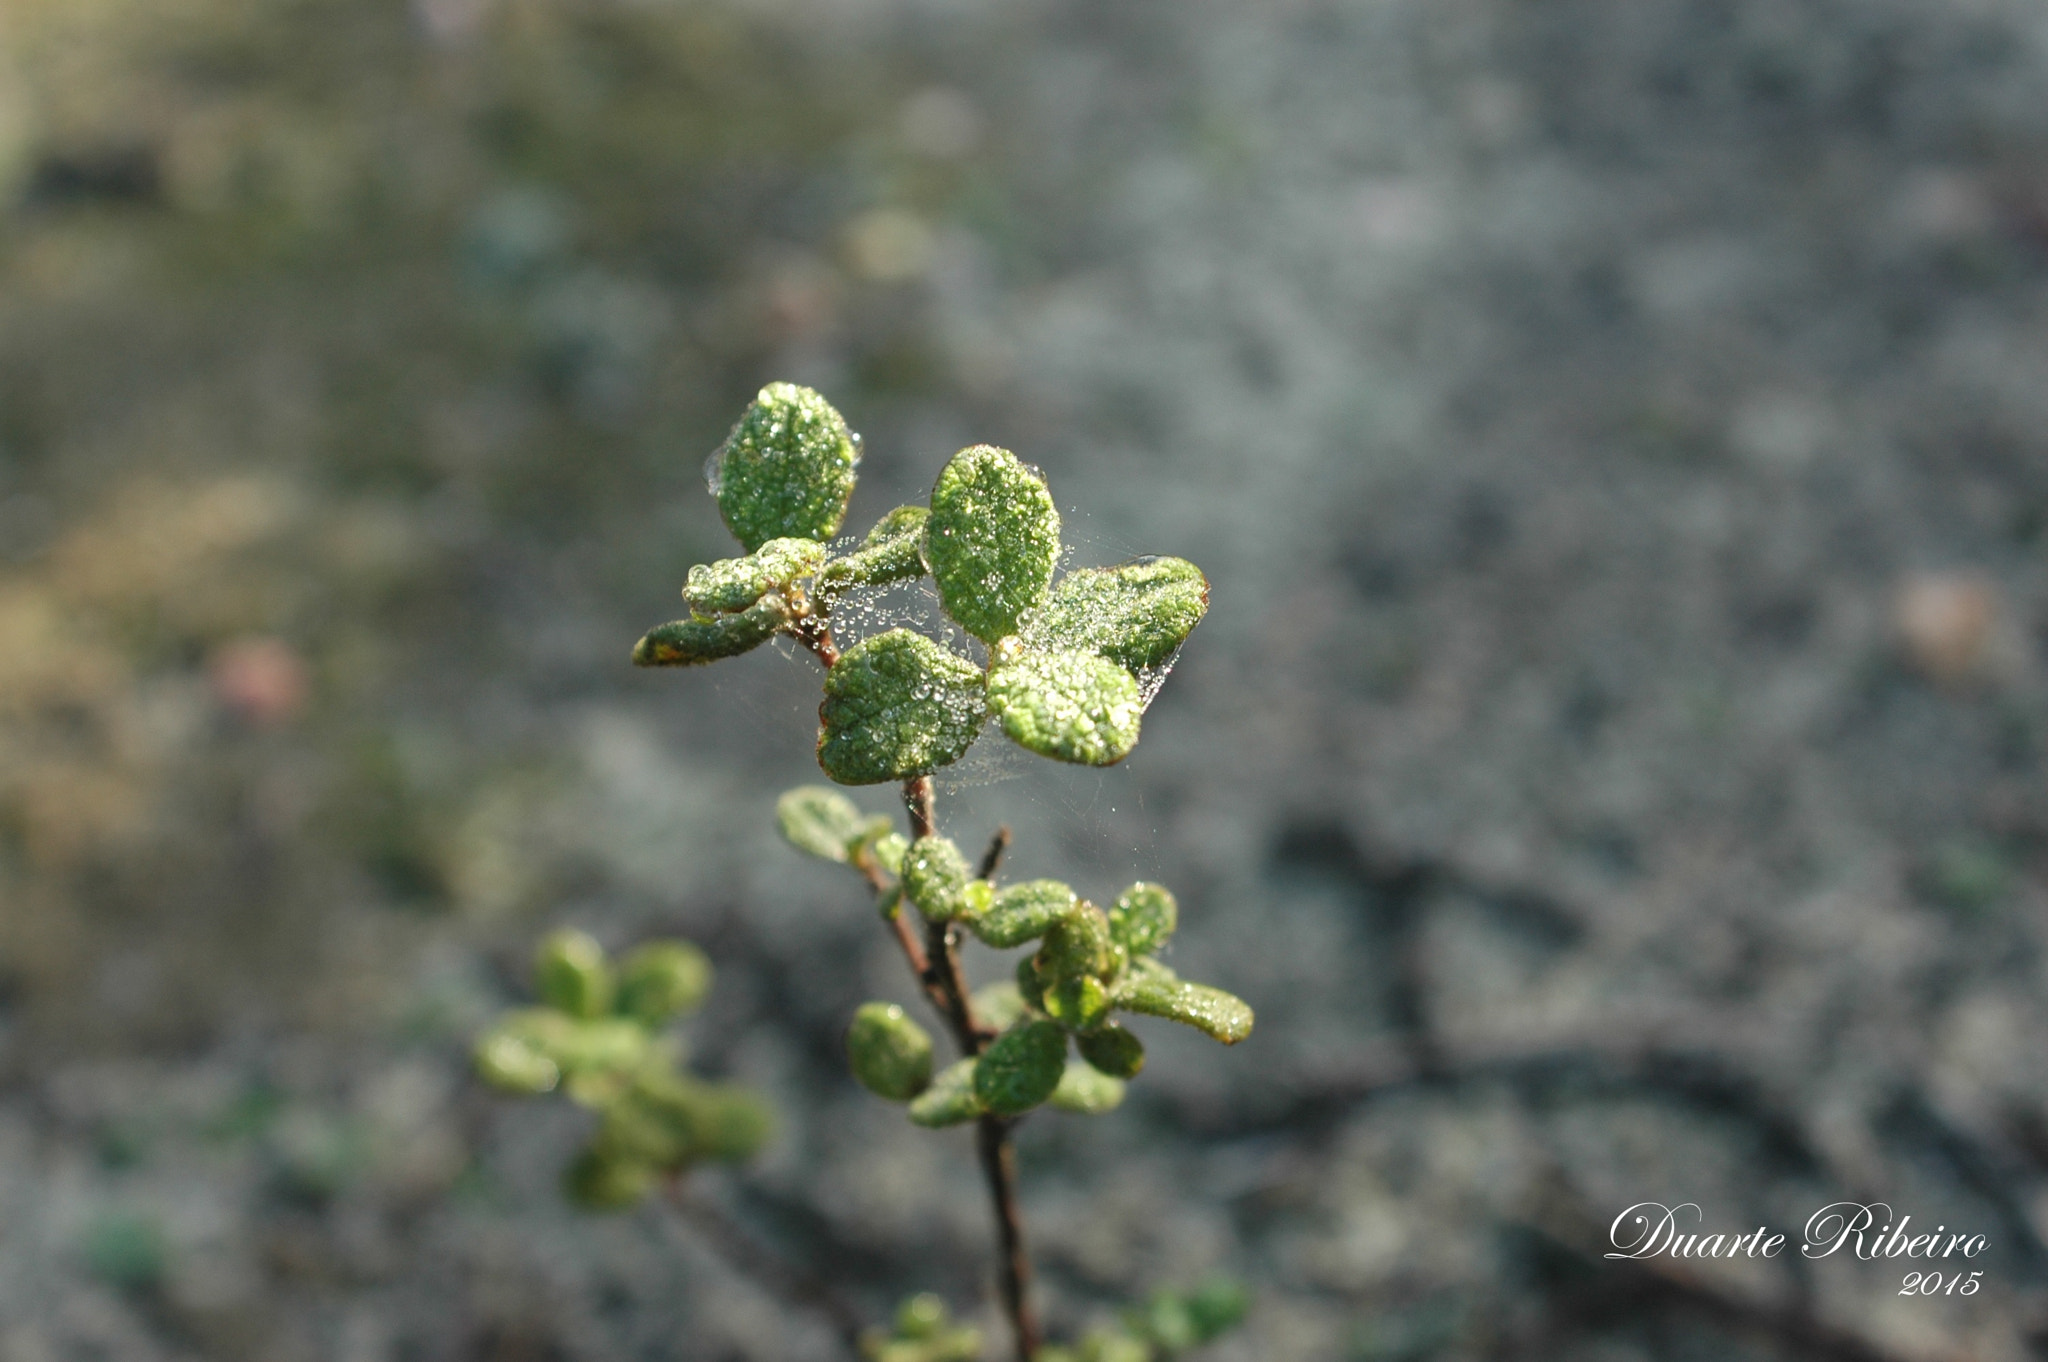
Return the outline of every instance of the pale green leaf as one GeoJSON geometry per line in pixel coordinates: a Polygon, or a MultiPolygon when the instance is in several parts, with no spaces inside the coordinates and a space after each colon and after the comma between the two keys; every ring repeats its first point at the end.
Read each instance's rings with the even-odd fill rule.
{"type": "Polygon", "coordinates": [[[1106,1113],[1120,1105],[1125,1095],[1125,1084],[1122,1080],[1104,1073],[1078,1058],[1067,1062],[1057,1086],[1047,1099],[1051,1105],[1077,1114],[1092,1115],[1106,1113]]]}
{"type": "Polygon", "coordinates": [[[924,575],[922,541],[928,510],[923,506],[907,505],[895,508],[872,528],[858,549],[844,557],[832,560],[819,572],[815,583],[817,593],[829,599],[854,586],[887,584],[924,575]]]}
{"type": "Polygon", "coordinates": [[[857,807],[844,796],[829,787],[803,786],[785,792],[777,800],[778,826],[784,838],[799,850],[828,861],[843,863],[848,860],[850,847],[865,829],[866,823],[857,807]]]}
{"type": "Polygon", "coordinates": [[[971,870],[957,845],[947,838],[932,835],[911,843],[903,859],[901,872],[904,895],[930,921],[949,921],[961,915],[965,907],[965,894],[971,870]]]}
{"type": "Polygon", "coordinates": [[[614,983],[602,948],[589,934],[565,928],[547,936],[535,952],[536,989],[544,1002],[576,1018],[597,1018],[611,1010],[614,983]]]}
{"type": "Polygon", "coordinates": [[[1114,997],[1114,1005],[1121,1010],[1166,1018],[1195,1028],[1225,1044],[1235,1044],[1250,1035],[1254,1021],[1253,1010],[1243,1000],[1223,990],[1179,980],[1161,966],[1143,971],[1133,971],[1121,982],[1114,997]]]}
{"type": "Polygon", "coordinates": [[[652,1027],[696,1009],[710,990],[713,970],[702,950],[687,942],[670,940],[647,942],[625,955],[618,969],[617,1008],[620,1013],[652,1027]]]}
{"type": "Polygon", "coordinates": [[[907,1115],[913,1123],[930,1128],[946,1127],[975,1119],[987,1111],[975,1089],[975,1059],[960,1059],[936,1075],[927,1089],[909,1104],[907,1115]]]}

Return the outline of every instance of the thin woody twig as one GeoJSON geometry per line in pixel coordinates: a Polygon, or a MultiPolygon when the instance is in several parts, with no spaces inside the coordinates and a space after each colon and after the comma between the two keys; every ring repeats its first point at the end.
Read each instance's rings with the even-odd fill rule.
{"type": "Polygon", "coordinates": [[[993,875],[1010,843],[1012,834],[1008,824],[998,826],[982,859],[976,873],[979,879],[988,879],[993,875]]]}
{"type": "MultiPolygon", "coordinates": [[[[1018,1362],[1033,1362],[1043,1338],[1030,1299],[1031,1270],[1016,1191],[1015,1157],[1010,1135],[1013,1122],[994,1115],[983,1115],[977,1122],[977,1149],[989,1189],[997,1230],[1000,1291],[1016,1342],[1018,1362]]],[[[927,925],[925,946],[926,968],[920,979],[952,1031],[963,1056],[977,1056],[995,1035],[976,1018],[959,957],[958,942],[950,923],[936,922],[927,925]]],[[[935,835],[934,790],[929,774],[904,782],[905,804],[915,838],[935,835]]],[[[983,878],[991,871],[1009,837],[1007,827],[1000,829],[984,863],[983,878]]]]}

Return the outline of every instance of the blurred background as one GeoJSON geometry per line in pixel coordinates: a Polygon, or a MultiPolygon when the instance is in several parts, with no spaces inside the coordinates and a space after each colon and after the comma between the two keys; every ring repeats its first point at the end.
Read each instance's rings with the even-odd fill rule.
{"type": "Polygon", "coordinates": [[[632,640],[674,614],[688,565],[730,553],[701,466],[758,385],[782,377],[821,387],[867,440],[851,530],[923,491],[956,447],[995,441],[1046,469],[1079,564],[1170,551],[1208,571],[1214,601],[1125,766],[1101,773],[994,759],[946,780],[941,816],[965,844],[1012,823],[1014,875],[1057,873],[1099,898],[1141,874],[1181,893],[1177,969],[1248,997],[1259,1031],[1235,1050],[1143,1025],[1153,1062],[1116,1115],[1032,1119],[1020,1149],[1048,1316],[1066,1336],[1156,1286],[1235,1274],[1258,1303],[1219,1359],[2020,1359],[2048,1352],[2048,543],[2048,11],[2031,0],[811,0],[0,0],[0,1359],[804,1359],[836,1356],[834,1341],[657,1211],[581,1216],[556,1191],[578,1113],[480,1092],[467,1045],[498,1010],[525,1001],[531,944],[566,923],[618,946],[669,932],[703,943],[721,974],[692,1035],[698,1067],[765,1090],[783,1121],[767,1156],[704,1187],[761,1241],[833,1278],[874,1314],[924,1288],[983,1318],[989,1233],[967,1135],[916,1133],[844,1075],[838,1031],[865,997],[917,1002],[857,886],[776,841],[773,795],[810,779],[815,668],[768,650],[709,673],[635,673],[632,640]],[[1783,1230],[1845,1197],[1988,1237],[1979,1295],[1901,1298],[1900,1262],[1601,1263],[1608,1222],[1635,1201],[1698,1202],[1709,1231],[1783,1230]]]}

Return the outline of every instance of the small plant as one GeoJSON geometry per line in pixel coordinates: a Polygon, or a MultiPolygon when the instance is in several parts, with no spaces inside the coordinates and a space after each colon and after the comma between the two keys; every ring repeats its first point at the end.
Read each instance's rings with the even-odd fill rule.
{"type": "MultiPolygon", "coordinates": [[[[1166,1292],[1127,1316],[1125,1329],[1090,1335],[1077,1350],[1042,1347],[1017,1200],[1012,1130],[1041,1105],[1093,1116],[1114,1109],[1144,1064],[1144,1046],[1118,1014],[1164,1017],[1232,1045],[1251,1033],[1252,1009],[1227,992],[1181,979],[1158,958],[1177,928],[1176,899],[1160,884],[1132,883],[1101,909],[1061,881],[996,882],[1009,832],[1001,828],[977,865],[937,829],[932,773],[959,760],[992,723],[1024,749],[1060,761],[1106,767],[1132,752],[1149,699],[1207,606],[1208,582],[1191,562],[1166,556],[1059,575],[1060,519],[1042,476],[1002,448],[971,446],[946,463],[925,506],[896,507],[850,550],[834,546],[854,484],[858,444],[833,406],[808,388],[774,383],[748,409],[710,465],[711,489],[745,555],[691,568],[683,591],[690,615],[647,633],[632,652],[639,666],[693,666],[743,654],[779,636],[795,640],[825,668],[816,755],[825,774],[840,785],[901,784],[906,830],[822,785],[788,791],[776,807],[782,835],[800,851],[847,867],[862,880],[958,1056],[941,1067],[931,1035],[895,1003],[868,1002],[850,1018],[845,1041],[854,1078],[926,1128],[972,1123],[997,1222],[1002,1298],[1021,1362],[1107,1362],[1170,1356],[1211,1339],[1243,1315],[1242,1294],[1217,1286],[1184,1298],[1166,1292]],[[854,592],[929,576],[946,615],[974,641],[963,651],[911,629],[893,628],[841,648],[831,612],[854,592]],[[999,950],[1036,947],[1018,960],[1014,981],[969,993],[960,960],[966,936],[999,950]]],[[[479,1045],[481,1071],[500,1086],[534,1094],[557,1087],[601,1113],[596,1136],[570,1173],[570,1189],[589,1205],[619,1205],[704,1158],[744,1158],[767,1131],[761,1108],[742,1093],[684,1077],[659,1025],[701,999],[710,970],[693,948],[673,942],[640,947],[613,979],[594,941],[562,933],[541,948],[542,1009],[514,1014],[479,1045]]],[[[980,1356],[978,1334],[951,1324],[934,1296],[906,1301],[890,1334],[869,1333],[861,1348],[879,1362],[941,1362],[980,1356]]]]}

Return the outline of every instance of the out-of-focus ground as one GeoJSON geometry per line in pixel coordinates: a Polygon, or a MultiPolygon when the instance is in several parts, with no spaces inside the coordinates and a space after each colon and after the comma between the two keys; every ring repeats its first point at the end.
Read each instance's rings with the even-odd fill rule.
{"type": "Polygon", "coordinates": [[[581,1132],[573,1110],[486,1097],[466,1074],[468,1038],[525,990],[523,959],[547,925],[699,939],[722,972],[692,1036],[699,1066],[764,1088],[784,1118],[769,1156],[706,1187],[760,1237],[831,1276],[875,1314],[912,1288],[982,1301],[988,1232],[966,1137],[917,1133],[843,1075],[836,1035],[864,997],[914,999],[858,891],[773,839],[773,793],[810,778],[811,664],[765,652],[712,673],[634,673],[631,640],[673,614],[687,565],[729,551],[699,468],[756,385],[785,376],[822,387],[867,437],[852,529],[913,496],[960,444],[1002,442],[1046,468],[1082,562],[1172,551],[1205,566],[1215,599],[1126,766],[1102,775],[1014,762],[944,795],[963,840],[1013,822],[1016,874],[1064,872],[1090,894],[1153,875],[1183,895],[1177,967],[1250,998],[1259,1030],[1235,1051],[1147,1027],[1153,1063],[1116,1115],[1032,1119],[1021,1148],[1049,1315],[1066,1334],[1156,1285],[1235,1273],[1259,1305],[1219,1358],[2025,1358],[2048,1346],[2048,669],[2048,13],[2030,0],[1290,0],[1286,3],[534,0],[3,0],[0,13],[0,1348],[4,1360],[828,1358],[832,1339],[652,1210],[598,1220],[565,1209],[553,1179],[581,1132]],[[1902,1263],[1704,1262],[1656,1275],[1597,1260],[1609,1219],[1633,1201],[1698,1202],[1711,1231],[1785,1230],[1844,1197],[1988,1236],[1977,1295],[1902,1298],[1902,1263]]]}

